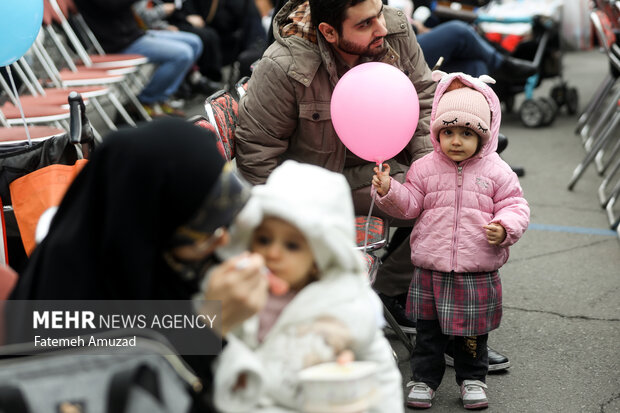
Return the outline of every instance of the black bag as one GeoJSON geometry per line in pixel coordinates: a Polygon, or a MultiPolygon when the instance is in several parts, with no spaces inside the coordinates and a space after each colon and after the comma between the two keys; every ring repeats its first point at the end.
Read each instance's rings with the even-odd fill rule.
{"type": "Polygon", "coordinates": [[[74,164],[78,158],[78,154],[74,145],[70,142],[68,134],[62,134],[40,141],[31,142],[31,146],[24,142],[13,144],[0,145],[0,196],[3,205],[11,205],[9,185],[13,180],[39,169],[54,164],[74,164]]]}
{"type": "Polygon", "coordinates": [[[127,331],[121,334],[117,331],[97,334],[97,338],[128,338],[138,334],[140,338],[136,347],[116,347],[103,355],[101,346],[94,352],[87,347],[45,351],[29,343],[6,346],[0,349],[0,412],[5,413],[167,413],[193,413],[210,411],[202,401],[202,385],[200,381],[167,343],[164,337],[154,332],[141,331],[127,336],[127,331]]]}

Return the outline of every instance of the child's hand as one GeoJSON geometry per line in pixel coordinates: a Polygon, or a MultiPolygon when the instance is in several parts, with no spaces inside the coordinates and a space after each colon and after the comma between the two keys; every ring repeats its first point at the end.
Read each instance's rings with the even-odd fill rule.
{"type": "Polygon", "coordinates": [[[390,186],[390,168],[388,164],[383,164],[383,171],[379,171],[379,167],[375,167],[374,170],[375,174],[372,179],[372,184],[375,189],[380,196],[385,196],[389,192],[390,186]]]}
{"type": "Polygon", "coordinates": [[[497,223],[491,223],[482,227],[486,229],[486,234],[489,244],[494,245],[499,245],[504,241],[506,237],[506,233],[505,229],[501,224],[497,223]]]}

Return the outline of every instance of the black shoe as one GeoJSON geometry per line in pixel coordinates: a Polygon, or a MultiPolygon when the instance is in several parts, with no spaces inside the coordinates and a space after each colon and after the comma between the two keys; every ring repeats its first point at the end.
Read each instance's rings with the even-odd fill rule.
{"type": "Polygon", "coordinates": [[[489,371],[499,371],[504,370],[509,368],[511,364],[508,358],[504,355],[498,352],[487,346],[488,351],[489,365],[489,371]]]}
{"type": "Polygon", "coordinates": [[[396,296],[392,297],[379,293],[379,296],[383,302],[386,308],[394,318],[399,325],[401,329],[404,333],[411,334],[415,334],[416,323],[412,321],[406,317],[406,312],[402,302],[401,302],[404,295],[396,296]]]}
{"type": "MultiPolygon", "coordinates": [[[[511,364],[508,358],[487,346],[489,362],[489,371],[495,372],[505,370],[509,368],[511,364]]],[[[445,356],[446,365],[453,367],[454,366],[453,351],[453,342],[448,345],[445,351],[444,358],[445,356]]]]}
{"type": "Polygon", "coordinates": [[[193,95],[201,95],[207,97],[219,90],[224,88],[224,85],[220,82],[216,82],[203,77],[193,83],[190,83],[191,88],[193,95]]]}
{"type": "Polygon", "coordinates": [[[533,75],[537,72],[537,68],[533,62],[508,56],[504,56],[504,60],[498,69],[496,75],[499,77],[506,79],[518,79],[523,80],[533,75]]]}

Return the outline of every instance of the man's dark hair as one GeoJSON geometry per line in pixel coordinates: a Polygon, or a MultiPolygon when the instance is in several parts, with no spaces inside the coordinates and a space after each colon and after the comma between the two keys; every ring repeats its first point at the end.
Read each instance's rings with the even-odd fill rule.
{"type": "Polygon", "coordinates": [[[366,0],[309,0],[311,15],[311,21],[318,31],[318,25],[323,22],[328,24],[337,30],[338,34],[342,34],[342,24],[346,14],[346,10],[366,0]]]}

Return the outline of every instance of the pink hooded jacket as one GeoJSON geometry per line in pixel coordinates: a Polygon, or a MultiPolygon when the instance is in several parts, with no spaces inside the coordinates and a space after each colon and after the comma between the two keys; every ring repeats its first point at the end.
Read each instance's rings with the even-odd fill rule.
{"type": "Polygon", "coordinates": [[[502,160],[496,152],[501,118],[500,100],[485,81],[494,81],[489,76],[482,76],[477,79],[461,73],[446,74],[438,71],[433,73],[433,78],[439,81],[435,94],[431,116],[431,124],[435,120],[437,103],[449,85],[455,78],[459,78],[463,83],[480,91],[487,99],[491,112],[490,139],[475,156],[457,164],[441,151],[437,134],[430,132],[434,151],[413,163],[407,174],[404,185],[392,178],[389,192],[383,197],[377,197],[377,203],[382,210],[395,217],[403,219],[418,218],[410,237],[413,264],[417,267],[444,272],[484,272],[498,270],[509,258],[508,246],[512,245],[522,236],[528,225],[530,212],[517,177],[508,164],[502,160]],[[489,245],[483,226],[491,223],[500,223],[506,230],[506,238],[500,246],[489,245]]]}

